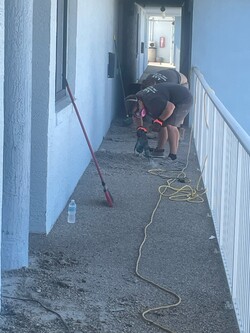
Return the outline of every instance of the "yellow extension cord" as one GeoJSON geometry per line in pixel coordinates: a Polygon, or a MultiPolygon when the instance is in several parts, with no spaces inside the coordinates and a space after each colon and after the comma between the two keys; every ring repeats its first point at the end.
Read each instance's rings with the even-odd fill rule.
{"type": "Polygon", "coordinates": [[[188,153],[187,155],[186,164],[181,171],[171,171],[166,174],[166,170],[158,169],[152,169],[148,171],[150,174],[159,176],[163,178],[167,179],[167,183],[158,187],[159,194],[159,198],[155,207],[151,215],[149,223],[145,226],[144,231],[144,238],[138,250],[139,254],[136,264],[136,275],[145,281],[167,293],[175,297],[177,302],[171,304],[163,305],[145,310],[142,314],[143,319],[148,322],[161,329],[169,333],[176,333],[169,329],[146,317],[147,314],[154,312],[158,310],[167,309],[171,308],[176,307],[181,303],[181,297],[174,292],[160,285],[145,277],[139,273],[139,266],[142,254],[142,250],[145,243],[147,239],[147,230],[149,226],[153,223],[154,216],[160,204],[163,197],[167,197],[171,200],[176,201],[185,201],[195,203],[200,203],[205,201],[202,197],[207,191],[204,189],[199,189],[199,186],[207,158],[205,159],[203,167],[195,189],[189,185],[185,185],[181,187],[174,187],[173,184],[178,181],[181,182],[190,182],[186,176],[185,171],[188,165],[189,158],[191,146],[192,133],[193,127],[190,133],[188,153]],[[171,194],[167,194],[168,191],[171,194]]]}

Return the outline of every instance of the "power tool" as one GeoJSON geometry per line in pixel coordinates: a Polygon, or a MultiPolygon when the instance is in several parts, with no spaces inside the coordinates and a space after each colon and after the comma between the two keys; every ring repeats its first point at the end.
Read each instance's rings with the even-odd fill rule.
{"type": "Polygon", "coordinates": [[[138,153],[140,154],[144,153],[144,156],[149,158],[150,156],[150,149],[148,143],[148,139],[146,133],[147,135],[147,129],[142,126],[139,126],[137,129],[137,142],[136,142],[134,150],[138,153]]]}

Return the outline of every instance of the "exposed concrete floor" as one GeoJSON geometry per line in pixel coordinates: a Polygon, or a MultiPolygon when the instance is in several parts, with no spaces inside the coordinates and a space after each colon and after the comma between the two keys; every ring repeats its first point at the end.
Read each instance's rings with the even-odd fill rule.
{"type": "MultiPolygon", "coordinates": [[[[15,312],[16,316],[2,318],[2,327],[9,332],[28,333],[91,332],[116,333],[156,333],[165,331],[145,321],[142,317],[142,312],[147,309],[177,302],[177,298],[145,281],[136,274],[136,266],[139,248],[144,238],[145,227],[150,223],[139,263],[139,272],[144,277],[165,288],[169,289],[181,297],[181,303],[176,307],[156,311],[146,317],[170,330],[166,332],[187,333],[239,333],[219,249],[214,229],[208,205],[205,196],[200,196],[206,201],[198,203],[183,201],[173,201],[164,195],[151,221],[152,214],[160,197],[159,186],[166,185],[167,180],[149,173],[150,169],[165,168],[159,161],[150,161],[146,158],[134,155],[133,150],[136,139],[134,127],[123,127],[118,119],[113,124],[96,155],[104,178],[114,199],[113,208],[108,207],[95,166],[92,161],[82,177],[72,196],[77,202],[77,220],[75,224],[68,224],[66,208],[62,213],[52,231],[47,235],[30,235],[30,253],[31,263],[28,269],[6,274],[3,280],[3,293],[12,292],[12,282],[17,284],[16,296],[31,297],[38,300],[61,315],[67,326],[63,326],[59,319],[34,302],[21,302],[13,301],[5,306],[15,312]]],[[[179,159],[185,161],[188,155],[187,178],[191,180],[190,186],[195,189],[201,176],[193,143],[188,157],[190,132],[186,130],[184,141],[180,142],[179,159]]],[[[174,186],[180,187],[186,184],[176,182],[174,186]]],[[[155,139],[151,139],[151,146],[155,145],[155,139]]]]}

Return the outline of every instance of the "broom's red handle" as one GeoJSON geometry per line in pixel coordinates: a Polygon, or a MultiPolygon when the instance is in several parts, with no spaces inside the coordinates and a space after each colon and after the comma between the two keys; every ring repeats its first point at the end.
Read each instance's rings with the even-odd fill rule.
{"type": "Polygon", "coordinates": [[[67,89],[71,100],[75,111],[79,121],[81,127],[88,145],[89,148],[93,159],[96,166],[97,170],[102,182],[102,185],[105,186],[105,185],[100,169],[90,142],[86,131],[83,124],[77,107],[75,103],[74,98],[68,83],[66,77],[65,79],[66,87],[67,89]]]}

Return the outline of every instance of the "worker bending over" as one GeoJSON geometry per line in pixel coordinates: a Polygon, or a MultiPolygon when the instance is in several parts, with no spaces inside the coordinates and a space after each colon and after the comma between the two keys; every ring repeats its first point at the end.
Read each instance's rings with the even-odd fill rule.
{"type": "Polygon", "coordinates": [[[142,133],[147,133],[147,129],[143,125],[143,117],[147,115],[153,118],[151,130],[159,133],[157,146],[151,153],[151,157],[164,157],[165,145],[168,140],[169,144],[169,154],[166,163],[171,163],[177,159],[177,155],[179,142],[179,135],[178,126],[180,126],[189,112],[193,103],[193,99],[192,95],[188,89],[180,84],[166,83],[160,83],[148,87],[138,92],[134,95],[131,95],[125,98],[125,102],[129,113],[133,116],[137,127],[137,134],[139,137],[142,133]]]}
{"type": "Polygon", "coordinates": [[[158,71],[158,72],[151,74],[150,74],[142,81],[141,85],[141,89],[144,89],[155,84],[162,83],[166,82],[171,83],[179,84],[184,86],[187,88],[189,88],[188,80],[186,76],[173,68],[166,68],[166,69],[158,71]]]}

